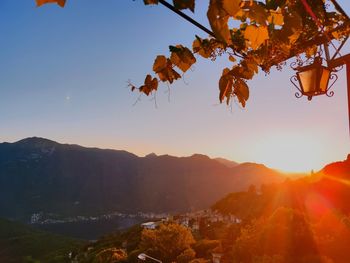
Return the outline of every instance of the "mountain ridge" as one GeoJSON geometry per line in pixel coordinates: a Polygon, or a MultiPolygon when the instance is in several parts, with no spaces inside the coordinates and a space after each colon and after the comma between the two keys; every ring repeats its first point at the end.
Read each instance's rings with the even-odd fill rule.
{"type": "Polygon", "coordinates": [[[12,143],[0,143],[0,215],[18,219],[27,220],[31,214],[39,212],[70,215],[81,215],[101,214],[112,211],[129,212],[184,212],[208,207],[216,200],[230,192],[246,189],[249,185],[254,184],[258,186],[263,183],[279,182],[285,179],[283,174],[260,164],[244,163],[231,168],[205,155],[197,154],[187,157],[179,157],[167,155],[156,155],[141,157],[123,150],[104,149],[85,147],[74,144],[61,144],[47,139],[36,137],[31,137],[12,143]]]}

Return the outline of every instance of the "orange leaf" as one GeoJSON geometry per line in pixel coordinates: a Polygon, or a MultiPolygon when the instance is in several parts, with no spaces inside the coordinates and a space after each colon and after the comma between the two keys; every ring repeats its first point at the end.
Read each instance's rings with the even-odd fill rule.
{"type": "Polygon", "coordinates": [[[157,78],[153,78],[152,80],[152,76],[148,74],[145,79],[144,84],[139,88],[140,92],[142,92],[146,94],[148,96],[153,90],[157,90],[158,85],[158,81],[157,78]]]}
{"type": "Polygon", "coordinates": [[[195,5],[195,1],[193,0],[173,0],[174,7],[177,9],[181,9],[179,10],[186,9],[190,9],[193,13],[194,11],[195,5]]]}
{"type": "Polygon", "coordinates": [[[158,0],[144,0],[144,4],[147,5],[154,4],[158,4],[158,0]]]}
{"type": "Polygon", "coordinates": [[[219,99],[221,104],[224,99],[226,96],[227,105],[229,102],[229,100],[232,93],[232,89],[233,81],[232,75],[230,75],[230,70],[227,68],[225,68],[222,73],[222,75],[219,81],[219,91],[220,89],[219,99]]]}
{"type": "Polygon", "coordinates": [[[36,3],[38,7],[44,4],[51,3],[57,3],[59,6],[64,7],[66,0],[36,0],[36,3]]]}
{"type": "Polygon", "coordinates": [[[172,68],[173,66],[172,62],[164,56],[163,55],[159,55],[155,60],[153,67],[153,71],[158,74],[160,80],[164,82],[167,81],[168,81],[171,83],[175,80],[181,77],[176,71],[172,68]]]}
{"type": "Polygon", "coordinates": [[[247,39],[250,44],[251,47],[255,50],[259,48],[265,41],[265,40],[269,39],[269,37],[268,30],[266,26],[260,26],[258,27],[254,25],[248,25],[246,29],[245,30],[244,35],[245,39],[247,39]]]}
{"type": "Polygon", "coordinates": [[[234,85],[234,93],[243,107],[245,107],[247,101],[249,97],[249,89],[246,83],[241,79],[237,79],[234,85]]]}
{"type": "Polygon", "coordinates": [[[170,47],[171,52],[171,56],[170,58],[171,62],[179,68],[184,72],[186,72],[196,61],[196,60],[192,53],[188,48],[181,46],[183,45],[178,45],[175,47],[170,47]]]}
{"type": "Polygon", "coordinates": [[[155,60],[153,67],[153,71],[156,73],[157,73],[165,68],[166,68],[167,64],[167,60],[165,56],[161,55],[158,55],[155,60]]]}
{"type": "Polygon", "coordinates": [[[207,12],[207,16],[211,27],[217,39],[227,44],[231,44],[232,43],[230,31],[228,25],[228,20],[230,16],[229,15],[226,10],[222,8],[222,4],[220,0],[210,0],[209,7],[207,12]]]}

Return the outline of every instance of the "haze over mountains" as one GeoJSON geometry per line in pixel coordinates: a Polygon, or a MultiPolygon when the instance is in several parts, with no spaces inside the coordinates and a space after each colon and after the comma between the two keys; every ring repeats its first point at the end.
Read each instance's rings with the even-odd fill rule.
{"type": "Polygon", "coordinates": [[[26,220],[34,213],[41,212],[59,214],[67,216],[76,215],[95,215],[113,211],[118,211],[127,213],[144,212],[181,212],[206,208],[230,192],[244,190],[251,184],[257,185],[283,181],[285,177],[280,173],[261,164],[249,163],[237,164],[223,159],[215,160],[204,155],[196,154],[189,157],[177,157],[166,155],[159,156],[152,154],[145,157],[139,157],[129,152],[116,150],[105,150],[74,145],[61,144],[46,139],[33,137],[21,140],[14,143],[0,143],[0,216],[26,220]]]}

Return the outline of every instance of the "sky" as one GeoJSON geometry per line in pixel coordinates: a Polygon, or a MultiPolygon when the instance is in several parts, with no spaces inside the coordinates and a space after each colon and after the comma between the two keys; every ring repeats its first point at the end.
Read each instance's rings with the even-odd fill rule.
{"type": "MultiPolygon", "coordinates": [[[[345,69],[338,73],[339,78],[334,87],[335,95],[331,98],[324,96],[316,97],[310,102],[305,98],[298,99],[294,97],[295,90],[289,80],[293,73],[288,64],[281,72],[273,69],[269,75],[262,72],[248,83],[250,90],[250,97],[245,109],[236,104],[231,108],[218,102],[218,80],[224,67],[229,65],[220,57],[214,62],[198,57],[195,66],[173,85],[161,84],[155,98],[132,93],[127,86],[129,80],[136,85],[142,84],[147,73],[151,73],[154,60],[157,55],[169,55],[168,46],[179,44],[190,46],[196,34],[202,37],[208,36],[163,6],[144,6],[143,1],[121,0],[68,0],[65,9],[53,4],[37,8],[34,0],[0,0],[0,142],[12,142],[31,136],[43,137],[63,143],[70,143],[102,148],[126,150],[141,156],[151,153],[187,156],[197,153],[205,154],[211,157],[221,157],[240,162],[257,162],[280,170],[297,172],[321,169],[327,163],[345,159],[349,151],[350,142],[348,122],[345,69]]],[[[205,12],[208,1],[198,1],[193,17],[201,23],[208,26],[205,12]]],[[[350,3],[345,0],[338,0],[345,11],[350,11],[350,3]]],[[[346,44],[341,54],[347,54],[350,48],[346,44]]]]}

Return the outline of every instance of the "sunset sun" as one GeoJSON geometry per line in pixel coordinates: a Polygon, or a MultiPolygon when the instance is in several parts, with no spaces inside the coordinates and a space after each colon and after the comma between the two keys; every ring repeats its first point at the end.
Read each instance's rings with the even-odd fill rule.
{"type": "Polygon", "coordinates": [[[309,172],[312,170],[316,171],[320,169],[324,166],[324,145],[310,135],[274,134],[257,143],[255,151],[259,159],[265,164],[270,167],[278,169],[285,172],[309,172]]]}

